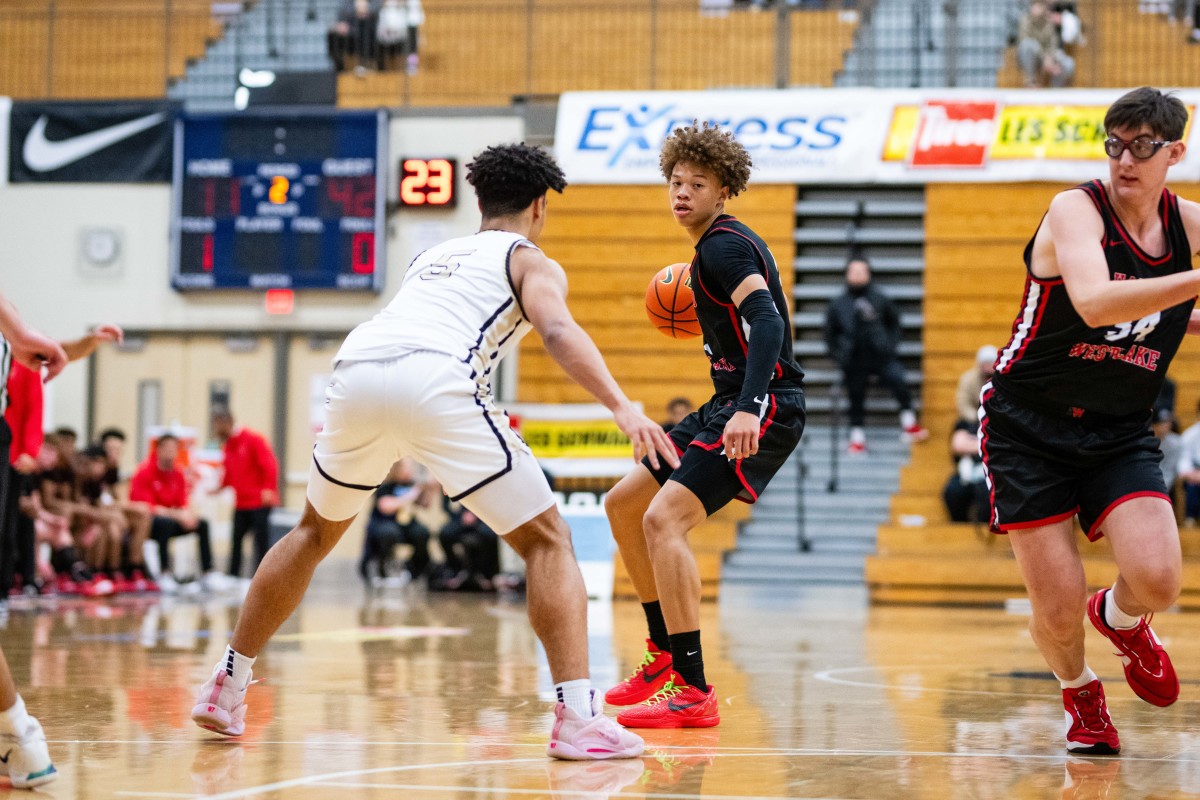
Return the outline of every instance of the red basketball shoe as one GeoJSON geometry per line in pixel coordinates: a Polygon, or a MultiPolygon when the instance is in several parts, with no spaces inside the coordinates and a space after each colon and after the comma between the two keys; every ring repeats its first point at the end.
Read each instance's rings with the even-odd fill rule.
{"type": "Polygon", "coordinates": [[[1088,604],[1088,616],[1093,626],[1118,648],[1118,654],[1123,664],[1127,681],[1137,696],[1153,705],[1163,707],[1171,705],[1179,696],[1180,686],[1175,670],[1161,643],[1150,627],[1148,620],[1144,618],[1133,628],[1128,630],[1115,629],[1109,626],[1105,618],[1105,600],[1111,589],[1103,589],[1093,595],[1088,604]]]}
{"type": "Polygon", "coordinates": [[[626,710],[618,715],[617,720],[621,725],[633,728],[664,728],[709,727],[716,726],[720,720],[717,700],[714,688],[710,684],[707,694],[696,688],[685,683],[677,673],[672,672],[671,677],[658,693],[645,703],[626,710]]]}
{"type": "Polygon", "coordinates": [[[659,651],[651,640],[647,638],[645,651],[642,662],[626,680],[605,692],[605,702],[618,706],[627,706],[645,702],[664,687],[672,675],[672,657],[670,652],[659,651]]]}
{"type": "Polygon", "coordinates": [[[1062,693],[1067,725],[1066,738],[1068,752],[1084,755],[1117,755],[1120,750],[1119,735],[1108,714],[1103,689],[1099,679],[1077,689],[1063,689],[1062,693]]]}

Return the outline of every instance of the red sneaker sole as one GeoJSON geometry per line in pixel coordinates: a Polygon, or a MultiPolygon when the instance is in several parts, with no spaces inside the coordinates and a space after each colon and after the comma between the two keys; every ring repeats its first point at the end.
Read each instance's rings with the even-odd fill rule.
{"type": "Polygon", "coordinates": [[[626,728],[635,729],[669,729],[714,727],[720,723],[719,714],[705,717],[680,718],[675,717],[656,720],[634,719],[623,719],[623,715],[618,715],[617,722],[626,728]]]}

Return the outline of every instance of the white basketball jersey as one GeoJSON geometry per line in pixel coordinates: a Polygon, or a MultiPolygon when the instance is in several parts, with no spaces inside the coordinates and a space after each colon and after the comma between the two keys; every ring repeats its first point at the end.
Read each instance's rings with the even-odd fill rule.
{"type": "Polygon", "coordinates": [[[349,335],[335,357],[335,361],[387,361],[416,351],[434,351],[454,356],[471,366],[476,380],[485,384],[494,365],[508,354],[531,329],[515,293],[509,268],[510,255],[520,246],[537,247],[519,234],[503,231],[483,231],[476,234],[447,241],[420,254],[408,268],[400,289],[388,305],[371,319],[357,326],[349,335]]]}

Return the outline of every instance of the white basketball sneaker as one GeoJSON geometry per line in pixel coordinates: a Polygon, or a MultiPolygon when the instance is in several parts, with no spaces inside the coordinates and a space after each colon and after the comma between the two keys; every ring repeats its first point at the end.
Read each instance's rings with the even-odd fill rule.
{"type": "Polygon", "coordinates": [[[641,757],[645,745],[641,737],[625,729],[603,714],[603,701],[594,689],[592,695],[593,718],[584,719],[563,703],[557,703],[555,709],[555,721],[546,753],[553,758],[576,761],[630,758],[641,757]]]}
{"type": "Polygon", "coordinates": [[[44,732],[39,722],[34,717],[29,716],[30,723],[23,737],[6,734],[0,735],[0,762],[10,779],[13,787],[22,789],[36,787],[53,781],[57,776],[57,772],[51,761],[44,732]]]}
{"type": "Polygon", "coordinates": [[[205,729],[227,736],[241,736],[245,729],[244,720],[247,708],[244,701],[252,675],[248,673],[246,684],[240,687],[235,686],[233,679],[227,672],[224,665],[218,665],[211,678],[200,687],[196,702],[190,716],[196,724],[205,729]]]}

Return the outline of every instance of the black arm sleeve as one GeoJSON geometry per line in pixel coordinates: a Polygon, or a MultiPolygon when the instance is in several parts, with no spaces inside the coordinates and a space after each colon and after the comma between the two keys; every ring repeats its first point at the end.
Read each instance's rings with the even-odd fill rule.
{"type": "Polygon", "coordinates": [[[735,410],[752,413],[761,418],[768,391],[785,337],[784,321],[777,311],[771,295],[767,290],[760,289],[752,292],[744,299],[738,308],[740,315],[749,323],[748,346],[746,360],[746,374],[735,410]]]}

